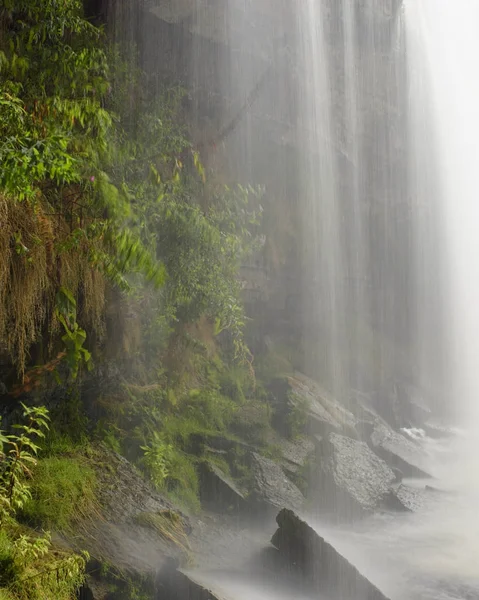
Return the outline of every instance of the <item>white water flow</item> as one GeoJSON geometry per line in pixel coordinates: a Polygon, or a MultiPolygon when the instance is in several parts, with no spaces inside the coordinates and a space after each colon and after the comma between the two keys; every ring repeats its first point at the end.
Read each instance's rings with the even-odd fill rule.
{"type": "Polygon", "coordinates": [[[476,260],[479,255],[479,145],[479,39],[476,26],[479,18],[479,2],[475,0],[423,0],[419,2],[410,2],[406,11],[411,41],[410,56],[411,69],[416,78],[413,82],[423,79],[423,93],[411,88],[411,101],[414,109],[418,110],[418,103],[424,103],[430,113],[431,141],[435,146],[435,173],[438,183],[437,209],[443,211],[442,252],[446,277],[445,296],[447,308],[447,332],[452,348],[449,371],[457,406],[469,425],[479,425],[479,271],[476,260]]]}
{"type": "Polygon", "coordinates": [[[417,222],[416,266],[420,278],[417,311],[420,374],[424,382],[440,381],[449,396],[449,414],[462,424],[463,436],[452,442],[428,443],[431,459],[430,469],[437,478],[433,485],[447,491],[430,497],[425,506],[414,514],[401,517],[378,516],[354,528],[332,533],[339,547],[392,598],[399,600],[476,600],[479,596],[479,455],[477,447],[479,428],[479,134],[479,0],[409,0],[405,6],[408,39],[410,152],[411,193],[418,207],[417,222]],[[442,294],[443,326],[434,332],[428,313],[433,294],[427,289],[430,282],[435,292],[442,294]],[[446,371],[439,373],[440,359],[434,353],[434,344],[441,339],[448,345],[446,371]],[[439,276],[431,271],[435,265],[441,269],[439,276]]]}
{"type": "MultiPolygon", "coordinates": [[[[345,404],[358,391],[396,428],[403,426],[396,404],[398,382],[424,391],[434,409],[464,421],[470,431],[457,441],[425,442],[436,487],[449,493],[429,492],[422,507],[412,514],[378,515],[343,530],[320,523],[320,528],[368,578],[393,600],[479,600],[479,592],[479,394],[479,0],[159,0],[154,14],[162,16],[162,31],[172,32],[169,51],[180,54],[177,67],[191,91],[196,136],[205,149],[203,158],[219,177],[265,185],[270,206],[277,207],[269,234],[271,264],[261,265],[270,284],[268,310],[259,337],[288,344],[289,331],[302,328],[303,354],[301,368],[345,404]],[[300,258],[284,280],[276,274],[297,254],[300,258]],[[186,58],[176,47],[181,32],[186,58]]],[[[265,530],[238,529],[234,536],[216,540],[201,577],[232,600],[304,600],[300,585],[264,566],[261,552],[275,525],[264,522],[265,530]]],[[[145,57],[152,72],[164,63],[164,55],[155,55],[155,32],[145,57]]]]}

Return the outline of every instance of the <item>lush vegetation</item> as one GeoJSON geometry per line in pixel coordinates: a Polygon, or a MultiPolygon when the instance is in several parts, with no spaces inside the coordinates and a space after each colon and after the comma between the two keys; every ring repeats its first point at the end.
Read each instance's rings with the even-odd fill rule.
{"type": "MultiPolygon", "coordinates": [[[[204,168],[190,138],[183,114],[184,90],[177,86],[159,87],[138,69],[135,48],[112,47],[103,31],[84,19],[80,0],[5,0],[0,9],[0,356],[6,368],[11,422],[23,399],[29,406],[46,403],[50,410],[22,407],[26,423],[18,434],[2,435],[3,451],[0,478],[0,598],[70,598],[83,579],[86,558],[54,549],[44,528],[67,533],[96,511],[96,476],[85,452],[74,449],[100,442],[127,456],[141,468],[154,486],[189,509],[199,509],[198,465],[205,460],[220,460],[208,454],[209,441],[220,438],[229,442],[234,464],[231,474],[241,482],[249,477],[241,448],[234,445],[241,439],[267,446],[272,413],[243,336],[246,324],[237,272],[242,261],[257,248],[261,216],[261,190],[239,185],[221,186],[204,168]],[[103,365],[113,363],[115,376],[106,389],[97,383],[103,378],[103,365]],[[87,379],[95,392],[86,394],[81,384],[87,379]],[[37,465],[38,439],[43,439],[43,452],[37,465]]],[[[145,523],[186,547],[181,531],[163,515],[143,515],[145,523]]]]}
{"type": "Polygon", "coordinates": [[[37,466],[37,455],[40,448],[37,442],[46,436],[49,418],[45,408],[28,408],[23,406],[24,423],[16,426],[17,433],[6,435],[0,432],[0,455],[2,459],[0,466],[0,594],[4,597],[13,600],[54,598],[70,600],[84,579],[86,557],[54,549],[48,531],[41,534],[23,528],[14,518],[33,501],[32,489],[29,483],[37,466]]]}

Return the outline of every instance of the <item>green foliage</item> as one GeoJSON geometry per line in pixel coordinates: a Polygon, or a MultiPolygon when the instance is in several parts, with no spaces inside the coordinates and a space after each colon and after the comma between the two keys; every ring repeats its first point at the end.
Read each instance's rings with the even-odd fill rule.
{"type": "MultiPolygon", "coordinates": [[[[14,425],[15,429],[19,430],[19,434],[0,435],[2,459],[0,477],[0,503],[1,511],[0,548],[0,596],[14,600],[70,600],[84,580],[87,555],[78,555],[54,551],[51,545],[51,539],[48,533],[30,536],[14,520],[15,514],[26,510],[35,496],[34,479],[32,483],[26,481],[34,476],[43,480],[40,473],[31,471],[33,467],[39,468],[36,456],[40,448],[33,440],[43,438],[48,427],[48,411],[41,407],[22,407],[26,424],[14,425]]],[[[48,507],[50,511],[61,509],[62,504],[48,507]]]]}
{"type": "Polygon", "coordinates": [[[54,456],[40,459],[38,463],[35,475],[30,485],[31,497],[25,504],[21,512],[22,518],[35,525],[41,525],[56,530],[69,531],[75,523],[92,517],[96,511],[95,489],[96,479],[93,469],[80,457],[67,457],[54,456]]]}
{"type": "Polygon", "coordinates": [[[195,322],[204,314],[215,322],[215,336],[227,329],[239,340],[242,336],[244,318],[237,275],[241,261],[251,250],[255,239],[248,226],[255,227],[258,219],[255,210],[249,206],[251,196],[255,196],[255,190],[238,187],[234,189],[225,188],[214,193],[209,210],[205,212],[197,205],[193,204],[188,196],[184,199],[174,199],[163,198],[149,219],[158,233],[158,252],[164,264],[168,275],[165,293],[167,302],[173,306],[177,317],[183,322],[195,322]]]}
{"type": "Polygon", "coordinates": [[[170,443],[165,442],[165,434],[159,434],[155,432],[147,445],[141,447],[144,453],[141,462],[151,481],[158,490],[172,493],[190,508],[199,509],[198,496],[198,478],[193,457],[188,455],[179,448],[170,443]]]}
{"type": "Polygon", "coordinates": [[[6,0],[3,4],[5,30],[0,48],[0,78],[2,93],[0,98],[1,124],[0,160],[3,167],[0,179],[0,185],[9,194],[21,199],[34,198],[43,181],[48,180],[60,185],[82,182],[91,166],[91,138],[95,138],[97,148],[106,147],[106,134],[112,119],[101,105],[108,89],[106,56],[99,46],[101,32],[81,17],[81,3],[77,0],[67,0],[61,3],[51,0],[6,0]]]}
{"type": "Polygon", "coordinates": [[[288,402],[290,409],[287,419],[287,425],[291,437],[293,438],[303,434],[307,423],[307,416],[308,404],[306,399],[293,391],[288,391],[288,402]]]}
{"type": "Polygon", "coordinates": [[[70,600],[84,581],[85,568],[88,554],[78,555],[55,551],[52,547],[49,534],[29,536],[24,533],[17,526],[13,526],[7,531],[3,531],[0,535],[0,594],[7,598],[14,600],[70,600]]]}
{"type": "MultiPolygon", "coordinates": [[[[197,461],[207,438],[230,435],[240,407],[249,406],[256,394],[250,355],[243,338],[245,321],[238,271],[245,257],[258,247],[262,190],[237,185],[221,186],[211,182],[198,153],[189,142],[182,112],[185,91],[177,87],[159,90],[138,70],[134,48],[109,48],[101,30],[84,20],[80,0],[6,0],[0,18],[0,163],[0,197],[8,198],[9,207],[27,206],[37,227],[33,241],[13,218],[1,247],[13,249],[7,265],[0,273],[14,273],[19,260],[28,281],[27,267],[41,274],[35,289],[35,320],[10,352],[18,351],[21,372],[30,346],[47,328],[57,336],[42,348],[64,347],[53,361],[44,360],[42,374],[61,366],[71,383],[92,365],[93,339],[100,339],[104,324],[105,280],[130,298],[118,312],[133,309],[139,342],[131,352],[135,386],[112,398],[98,422],[96,433],[114,449],[129,448],[156,486],[198,507],[197,461]]],[[[59,436],[39,464],[41,476],[32,483],[32,497],[21,500],[26,518],[62,529],[72,525],[70,507],[89,500],[94,484],[74,455],[60,458],[54,454],[68,440],[59,436]]],[[[73,394],[55,417],[58,432],[81,438],[87,432],[79,397],[73,394]]],[[[24,305],[23,314],[32,315],[31,305],[24,305]]]]}
{"type": "Polygon", "coordinates": [[[159,489],[163,487],[171,470],[171,458],[174,450],[172,445],[166,443],[158,432],[154,432],[152,439],[150,441],[149,445],[140,447],[144,452],[142,463],[150,475],[150,479],[155,486],[159,489]]]}
{"type": "Polygon", "coordinates": [[[64,334],[61,339],[65,347],[65,361],[69,367],[71,379],[75,381],[82,365],[86,366],[89,371],[92,368],[91,355],[89,351],[83,347],[86,340],[86,332],[78,324],[76,320],[76,310],[77,306],[76,301],[69,291],[61,286],[57,295],[57,318],[64,330],[64,334]]]}
{"type": "MultiPolygon", "coordinates": [[[[153,252],[143,244],[132,205],[135,199],[114,175],[114,171],[123,133],[118,118],[107,105],[114,92],[110,84],[111,73],[102,32],[83,18],[81,1],[77,0],[21,0],[13,2],[9,0],[0,8],[0,198],[8,198],[8,204],[23,203],[38,217],[36,241],[44,250],[34,256],[22,236],[22,222],[7,223],[5,246],[15,243],[15,254],[2,256],[0,260],[11,261],[0,269],[15,276],[14,259],[22,258],[43,276],[38,281],[38,296],[53,288],[53,298],[61,288],[63,278],[70,278],[75,284],[70,290],[90,310],[94,299],[103,298],[101,275],[123,289],[131,289],[126,275],[139,274],[158,287],[164,280],[164,270],[153,252]],[[42,259],[37,265],[34,257],[42,259]]],[[[84,347],[86,329],[59,318],[71,373],[75,378],[80,363],[89,364],[89,353],[84,347]]],[[[40,334],[44,320],[55,314],[47,305],[39,314],[33,333],[40,334]]],[[[13,357],[23,370],[24,355],[13,357]]],[[[98,313],[94,325],[99,328],[98,313]]],[[[25,354],[29,349],[21,347],[20,351],[25,354]]]]}
{"type": "Polygon", "coordinates": [[[22,509],[31,496],[27,479],[32,477],[32,470],[37,464],[36,456],[40,447],[32,440],[45,438],[45,432],[48,428],[48,411],[42,407],[27,407],[22,404],[23,410],[23,417],[27,420],[26,424],[19,424],[14,426],[20,433],[6,435],[0,432],[0,453],[3,459],[0,465],[0,526],[9,517],[13,516],[17,510],[22,509]]]}

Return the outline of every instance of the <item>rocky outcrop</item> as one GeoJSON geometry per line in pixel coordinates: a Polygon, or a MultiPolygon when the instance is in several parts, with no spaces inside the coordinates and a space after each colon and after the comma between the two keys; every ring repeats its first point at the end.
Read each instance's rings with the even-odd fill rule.
{"type": "Polygon", "coordinates": [[[225,598],[204,586],[190,573],[186,571],[176,570],[168,570],[170,571],[160,573],[158,577],[158,583],[157,587],[160,592],[159,598],[163,600],[225,600],[225,598]]]}
{"type": "Polygon", "coordinates": [[[325,437],[332,432],[342,433],[354,437],[358,437],[355,428],[356,420],[352,413],[345,408],[315,381],[299,372],[291,376],[273,381],[270,387],[270,391],[275,409],[275,423],[281,434],[288,436],[292,433],[286,426],[296,415],[304,419],[306,431],[311,435],[318,434],[325,437]]]}
{"type": "Polygon", "coordinates": [[[288,473],[296,474],[302,470],[307,465],[309,460],[313,457],[315,449],[315,440],[306,436],[302,436],[292,440],[288,440],[282,437],[278,442],[282,457],[282,468],[288,473]]]}
{"type": "Polygon", "coordinates": [[[365,443],[334,433],[320,443],[321,462],[318,474],[318,478],[314,486],[317,496],[317,501],[320,508],[329,512],[340,518],[354,518],[371,512],[380,507],[383,500],[389,493],[391,485],[397,478],[394,473],[365,443]]]}
{"type": "Polygon", "coordinates": [[[407,485],[401,484],[395,490],[396,496],[405,508],[410,511],[417,511],[421,506],[423,502],[423,490],[418,489],[407,485]]]}
{"type": "Polygon", "coordinates": [[[401,471],[404,477],[427,478],[432,477],[423,468],[424,457],[419,446],[399,433],[382,423],[377,423],[370,438],[371,447],[377,455],[385,461],[388,465],[401,471]]]}
{"type": "Polygon", "coordinates": [[[307,580],[316,593],[326,594],[330,598],[340,600],[387,600],[386,596],[367,579],[330,544],[290,510],[284,509],[277,516],[278,529],[272,539],[272,543],[282,554],[286,556],[290,564],[300,571],[303,578],[307,580]]]}
{"type": "Polygon", "coordinates": [[[188,561],[188,544],[187,537],[191,529],[189,519],[174,507],[151,487],[133,465],[118,454],[102,446],[91,451],[90,461],[96,472],[97,480],[97,506],[88,517],[83,519],[74,536],[62,535],[61,542],[76,551],[87,550],[91,557],[90,574],[82,598],[100,600],[107,597],[102,581],[98,579],[102,564],[108,564],[112,573],[122,574],[123,579],[146,582],[154,587],[154,574],[165,564],[177,566],[188,561]]]}
{"type": "Polygon", "coordinates": [[[229,512],[233,511],[237,512],[246,507],[246,499],[233,480],[216,465],[210,461],[201,464],[200,475],[200,499],[203,507],[212,510],[217,510],[229,512]]]}
{"type": "Polygon", "coordinates": [[[394,511],[405,512],[413,512],[421,508],[423,495],[420,490],[403,484],[392,486],[383,503],[384,508],[394,511]]]}
{"type": "Polygon", "coordinates": [[[303,495],[296,485],[289,480],[280,466],[275,462],[256,453],[252,453],[252,468],[254,480],[254,489],[252,493],[252,500],[256,503],[263,505],[269,505],[277,508],[284,507],[292,508],[298,510],[303,504],[305,499],[303,495]]]}

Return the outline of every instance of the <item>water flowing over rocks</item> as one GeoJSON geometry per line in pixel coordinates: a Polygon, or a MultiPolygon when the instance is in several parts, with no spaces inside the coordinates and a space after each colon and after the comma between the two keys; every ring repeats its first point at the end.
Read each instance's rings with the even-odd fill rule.
{"type": "Polygon", "coordinates": [[[381,423],[376,423],[370,438],[370,443],[375,453],[385,461],[390,466],[400,470],[405,477],[424,478],[431,478],[431,475],[423,469],[424,456],[420,447],[400,433],[381,423]]]}
{"type": "Polygon", "coordinates": [[[301,573],[302,577],[306,579],[317,592],[327,594],[331,599],[352,600],[388,600],[384,594],[367,579],[330,544],[290,510],[284,509],[277,516],[278,529],[272,539],[272,543],[301,573]]]}

